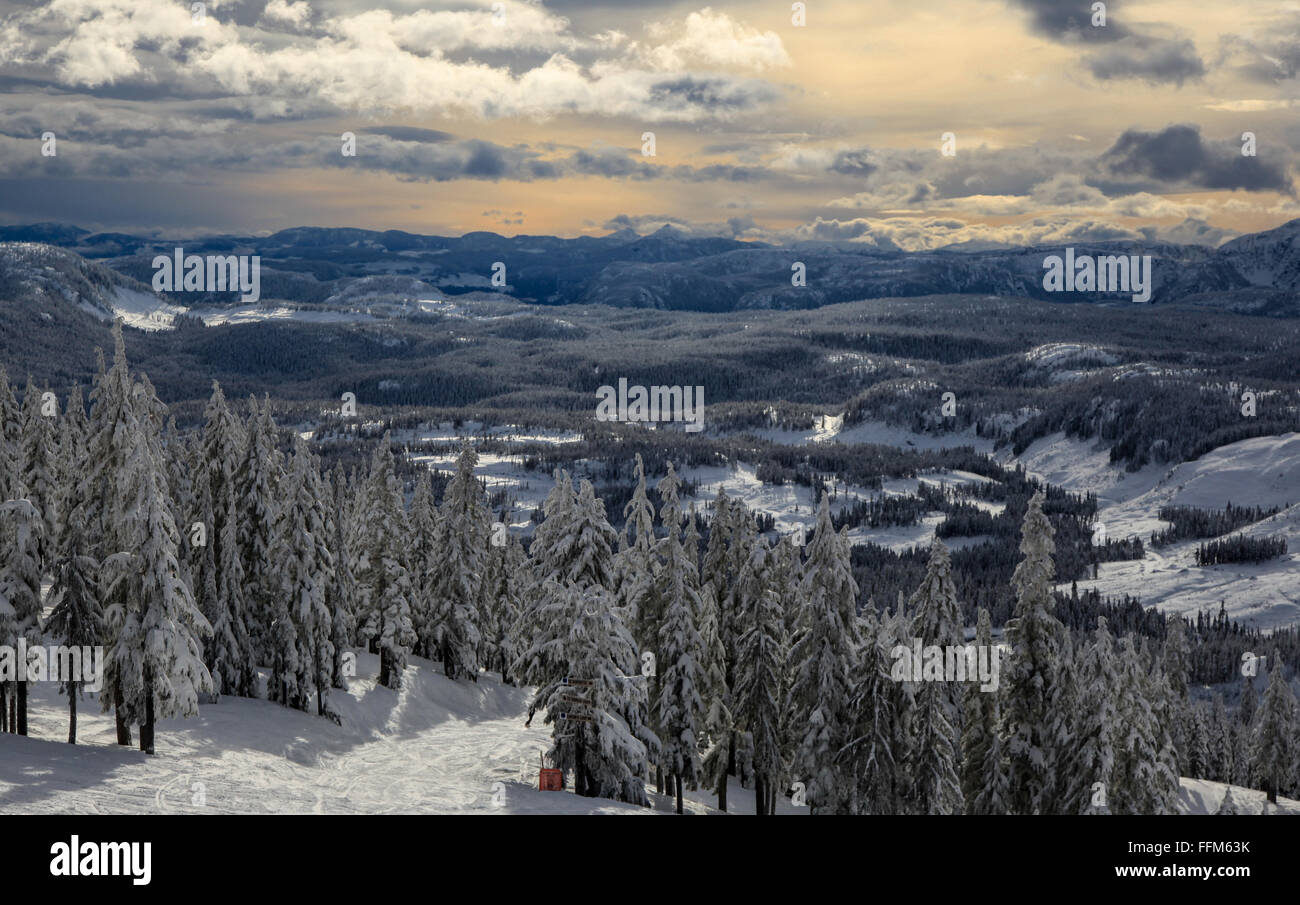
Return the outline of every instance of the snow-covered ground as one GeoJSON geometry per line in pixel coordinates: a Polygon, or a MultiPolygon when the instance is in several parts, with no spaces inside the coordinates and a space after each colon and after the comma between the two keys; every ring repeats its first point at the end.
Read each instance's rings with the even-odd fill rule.
{"type": "MultiPolygon", "coordinates": [[[[158,296],[118,286],[113,288],[113,295],[108,300],[115,316],[121,317],[126,325],[139,329],[149,331],[169,330],[174,328],[174,320],[177,315],[186,312],[187,308],[162,301],[158,296]]],[[[84,304],[83,309],[101,318],[104,314],[100,309],[84,304]]]]}
{"type": "MultiPolygon", "coordinates": [[[[67,702],[48,684],[32,686],[30,738],[0,734],[0,814],[238,813],[647,814],[672,811],[673,799],[650,792],[652,809],[536,789],[539,755],[548,745],[549,731],[540,714],[525,728],[528,690],[506,686],[487,673],[476,683],[448,681],[436,664],[412,657],[401,693],[376,685],[377,657],[362,652],[349,692],[334,692],[333,706],[342,717],[342,725],[260,700],[225,698],[188,720],[166,720],[159,723],[155,757],[117,746],[112,719],[87,700],[80,704],[78,745],[67,745],[67,702]]],[[[1227,787],[1206,781],[1184,779],[1180,802],[1183,813],[1201,814],[1217,812],[1227,787]]],[[[728,792],[730,813],[753,814],[753,793],[732,781],[728,792]]],[[[718,814],[715,796],[700,790],[687,793],[686,807],[692,814],[718,814]]],[[[1265,800],[1262,792],[1233,788],[1234,800],[1241,810],[1258,814],[1265,800]]],[[[783,797],[777,803],[778,814],[807,814],[783,797]]],[[[1282,800],[1282,812],[1300,815],[1300,804],[1282,800]]]]}
{"type": "Polygon", "coordinates": [[[824,414],[816,419],[811,430],[797,431],[769,428],[745,431],[770,442],[791,445],[827,442],[838,442],[846,444],[877,444],[917,450],[932,450],[970,446],[983,453],[992,453],[994,443],[990,438],[977,436],[973,429],[957,432],[923,434],[879,421],[865,421],[845,428],[843,415],[824,414]]]}
{"type": "MultiPolygon", "coordinates": [[[[349,692],[334,692],[333,703],[343,726],[262,700],[224,698],[216,705],[204,705],[196,718],[159,722],[155,757],[117,746],[113,721],[88,699],[80,703],[78,745],[67,745],[67,703],[52,684],[33,685],[29,738],[0,733],[0,813],[484,813],[646,814],[672,809],[671,798],[651,793],[653,809],[537,789],[539,754],[548,747],[550,730],[540,712],[525,729],[528,690],[504,685],[487,673],[476,683],[448,681],[438,665],[412,657],[401,693],[377,685],[378,657],[361,652],[349,692]]],[[[733,783],[729,790],[729,812],[753,813],[753,793],[733,783]]],[[[688,793],[691,813],[716,813],[716,800],[704,791],[688,793]]],[[[778,813],[807,813],[784,799],[777,804],[778,813]]]]}
{"type": "Polygon", "coordinates": [[[1099,502],[1098,520],[1112,540],[1137,535],[1147,546],[1147,555],[1141,560],[1101,564],[1097,580],[1079,581],[1080,590],[1096,587],[1106,596],[1132,595],[1163,610],[1190,615],[1205,609],[1217,612],[1221,601],[1230,617],[1263,630],[1300,623],[1300,434],[1293,434],[1254,438],[1216,448],[1199,459],[1172,467],[1150,466],[1133,474],[1109,463],[1106,452],[1059,434],[1036,442],[1017,459],[1032,473],[1074,492],[1096,492],[1099,502]],[[1194,552],[1200,541],[1190,540],[1159,549],[1149,546],[1150,533],[1169,527],[1157,517],[1161,507],[1175,504],[1220,510],[1230,502],[1242,506],[1273,506],[1295,504],[1270,518],[1233,533],[1287,537],[1289,553],[1282,558],[1257,565],[1233,564],[1204,568],[1194,565],[1194,552]]]}

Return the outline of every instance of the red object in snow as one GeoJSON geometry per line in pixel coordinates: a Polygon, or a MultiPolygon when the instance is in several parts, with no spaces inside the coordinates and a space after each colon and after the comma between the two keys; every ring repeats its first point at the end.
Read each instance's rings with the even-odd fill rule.
{"type": "Polygon", "coordinates": [[[555,768],[546,768],[544,767],[540,769],[539,778],[539,790],[544,791],[562,791],[562,770],[555,768]]]}

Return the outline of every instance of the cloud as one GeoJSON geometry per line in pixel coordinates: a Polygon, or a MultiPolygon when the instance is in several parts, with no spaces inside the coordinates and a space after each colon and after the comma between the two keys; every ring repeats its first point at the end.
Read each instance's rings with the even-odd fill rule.
{"type": "Polygon", "coordinates": [[[1271,84],[1288,81],[1300,77],[1300,12],[1292,10],[1272,18],[1250,35],[1227,35],[1220,39],[1220,51],[1225,65],[1230,66],[1250,81],[1271,84]]]}
{"type": "Polygon", "coordinates": [[[271,23],[301,28],[310,23],[312,12],[310,4],[304,0],[269,0],[263,12],[263,19],[271,23]]]}
{"type": "Polygon", "coordinates": [[[1012,0],[1013,4],[1029,11],[1031,31],[1057,41],[1080,40],[1084,41],[1107,42],[1128,33],[1122,24],[1112,21],[1108,13],[1105,26],[1093,26],[1092,4],[1083,0],[1012,0]]]}
{"type": "Polygon", "coordinates": [[[1104,25],[1095,25],[1092,3],[1081,0],[1010,0],[1013,4],[1029,12],[1031,31],[1065,45],[1086,45],[1098,48],[1084,57],[1083,62],[1095,78],[1101,81],[1120,79],[1136,79],[1155,84],[1172,84],[1181,86],[1185,81],[1202,79],[1207,70],[1191,39],[1167,33],[1173,31],[1167,26],[1134,25],[1115,17],[1117,3],[1108,3],[1104,25]]]}
{"type": "Polygon", "coordinates": [[[1217,190],[1272,191],[1293,194],[1291,180],[1282,166],[1259,157],[1242,157],[1239,145],[1207,146],[1203,141],[1198,127],[1194,125],[1173,125],[1157,132],[1126,130],[1098,161],[1102,175],[1123,182],[1139,179],[1152,180],[1166,188],[1183,186],[1217,190]]]}
{"type": "MultiPolygon", "coordinates": [[[[792,64],[779,35],[772,31],[762,32],[747,28],[727,15],[707,8],[688,14],[681,32],[662,43],[638,49],[643,59],[656,69],[671,71],[697,66],[709,68],[730,67],[758,70],[788,67],[792,64]]],[[[670,26],[659,24],[651,27],[652,36],[666,36],[670,31],[670,26]]]]}
{"type": "Polygon", "coordinates": [[[479,9],[397,12],[382,8],[315,18],[308,30],[312,10],[301,0],[268,4],[254,25],[235,25],[230,12],[213,2],[202,26],[192,21],[187,6],[168,0],[56,0],[36,9],[13,13],[0,22],[0,75],[21,71],[29,78],[83,91],[141,85],[179,99],[241,99],[262,118],[322,111],[524,117],[540,120],[566,114],[633,117],[646,122],[691,122],[754,111],[782,97],[781,90],[759,79],[718,71],[725,69],[762,70],[790,63],[777,35],[747,28],[726,15],[706,9],[688,16],[683,27],[658,42],[641,42],[630,51],[624,38],[607,32],[585,36],[572,32],[569,21],[536,3],[500,0],[501,17],[484,1],[479,9]]]}
{"type": "Polygon", "coordinates": [[[1117,79],[1139,79],[1152,83],[1166,83],[1181,86],[1185,81],[1202,79],[1206,73],[1206,67],[1198,55],[1192,41],[1154,38],[1137,35],[1131,35],[1085,57],[1085,62],[1095,78],[1103,81],[1117,79]]]}
{"type": "Polygon", "coordinates": [[[404,126],[381,126],[367,128],[360,130],[367,134],[383,135],[398,141],[403,141],[427,143],[439,143],[453,140],[455,136],[446,132],[423,128],[404,126]]]}

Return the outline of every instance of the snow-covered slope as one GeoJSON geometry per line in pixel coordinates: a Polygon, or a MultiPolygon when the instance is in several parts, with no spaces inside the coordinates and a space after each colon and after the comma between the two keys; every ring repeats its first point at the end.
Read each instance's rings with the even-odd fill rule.
{"type": "MultiPolygon", "coordinates": [[[[198,718],[160,721],[154,758],[116,745],[112,719],[87,700],[80,705],[78,745],[66,745],[67,705],[51,684],[34,685],[29,738],[0,733],[0,813],[483,813],[645,814],[669,810],[672,802],[651,792],[654,809],[536,789],[539,754],[548,746],[550,730],[539,713],[525,729],[528,693],[484,673],[477,684],[447,680],[438,665],[412,656],[401,693],[377,685],[378,657],[361,652],[350,692],[334,692],[333,706],[343,719],[341,725],[262,700],[223,698],[219,704],[202,706],[198,718]]],[[[729,791],[729,811],[752,814],[753,793],[734,785],[729,791]]],[[[707,793],[695,792],[687,806],[694,813],[717,813],[707,793]]],[[[778,813],[804,812],[781,800],[778,813]]]]}
{"type": "Polygon", "coordinates": [[[87,261],[69,250],[37,243],[0,243],[0,297],[15,299],[46,307],[67,304],[85,311],[102,320],[120,316],[131,326],[149,330],[170,328],[175,315],[186,309],[165,303],[146,286],[105,266],[87,261]]]}
{"type": "Polygon", "coordinates": [[[1153,466],[1131,474],[1109,463],[1107,452],[1059,434],[1036,442],[1017,459],[1032,473],[1072,491],[1096,493],[1100,502],[1098,518],[1112,540],[1136,535],[1147,544],[1147,556],[1141,560],[1101,564],[1098,579],[1078,582],[1081,590],[1095,587],[1108,596],[1130,595],[1140,597],[1145,604],[1188,615],[1207,609],[1217,611],[1222,602],[1229,616],[1262,630],[1300,622],[1300,433],[1253,438],[1220,447],[1195,460],[1169,468],[1153,466]],[[1230,502],[1242,506],[1290,506],[1273,517],[1242,529],[1240,534],[1287,537],[1289,553],[1282,558],[1261,564],[1232,564],[1203,568],[1193,564],[1198,541],[1187,541],[1160,548],[1149,546],[1150,534],[1168,526],[1157,517],[1160,509],[1171,504],[1221,510],[1230,502]]]}
{"type": "MultiPolygon", "coordinates": [[[[549,731],[540,714],[525,728],[528,690],[502,685],[493,675],[483,674],[477,684],[446,680],[437,664],[412,657],[401,693],[376,685],[377,657],[361,653],[351,691],[334,693],[333,705],[342,717],[342,725],[260,700],[225,698],[188,720],[163,720],[159,725],[156,757],[116,746],[112,719],[88,701],[81,704],[78,745],[66,745],[67,703],[47,684],[33,686],[30,738],[0,733],[0,814],[238,813],[649,814],[672,811],[672,798],[651,793],[652,809],[536,789],[539,753],[548,746],[549,731]]],[[[1217,812],[1228,787],[1207,781],[1183,780],[1179,808],[1185,814],[1217,812]]],[[[1232,788],[1233,801],[1241,813],[1261,813],[1264,793],[1232,788]]],[[[753,813],[753,794],[733,781],[728,792],[730,813],[753,813]]],[[[688,791],[686,807],[693,814],[719,814],[711,794],[688,791]]],[[[783,797],[777,803],[777,814],[807,814],[783,797]]],[[[1283,799],[1280,812],[1300,815],[1300,804],[1283,799]]]]}

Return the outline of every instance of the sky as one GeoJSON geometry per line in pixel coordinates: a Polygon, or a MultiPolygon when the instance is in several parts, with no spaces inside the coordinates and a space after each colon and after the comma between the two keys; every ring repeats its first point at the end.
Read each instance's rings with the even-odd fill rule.
{"type": "Polygon", "coordinates": [[[600,235],[625,227],[644,233],[669,223],[692,233],[768,241],[839,240],[910,250],[1119,239],[1215,244],[1300,217],[1295,178],[1300,154],[1300,3],[1255,0],[855,0],[774,0],[704,5],[663,0],[208,0],[0,0],[0,223],[59,221],[90,229],[163,235],[262,234],[295,226],[343,226],[449,235],[485,230],[505,234],[600,235]],[[344,133],[355,135],[355,155],[345,154],[344,133]]]}

